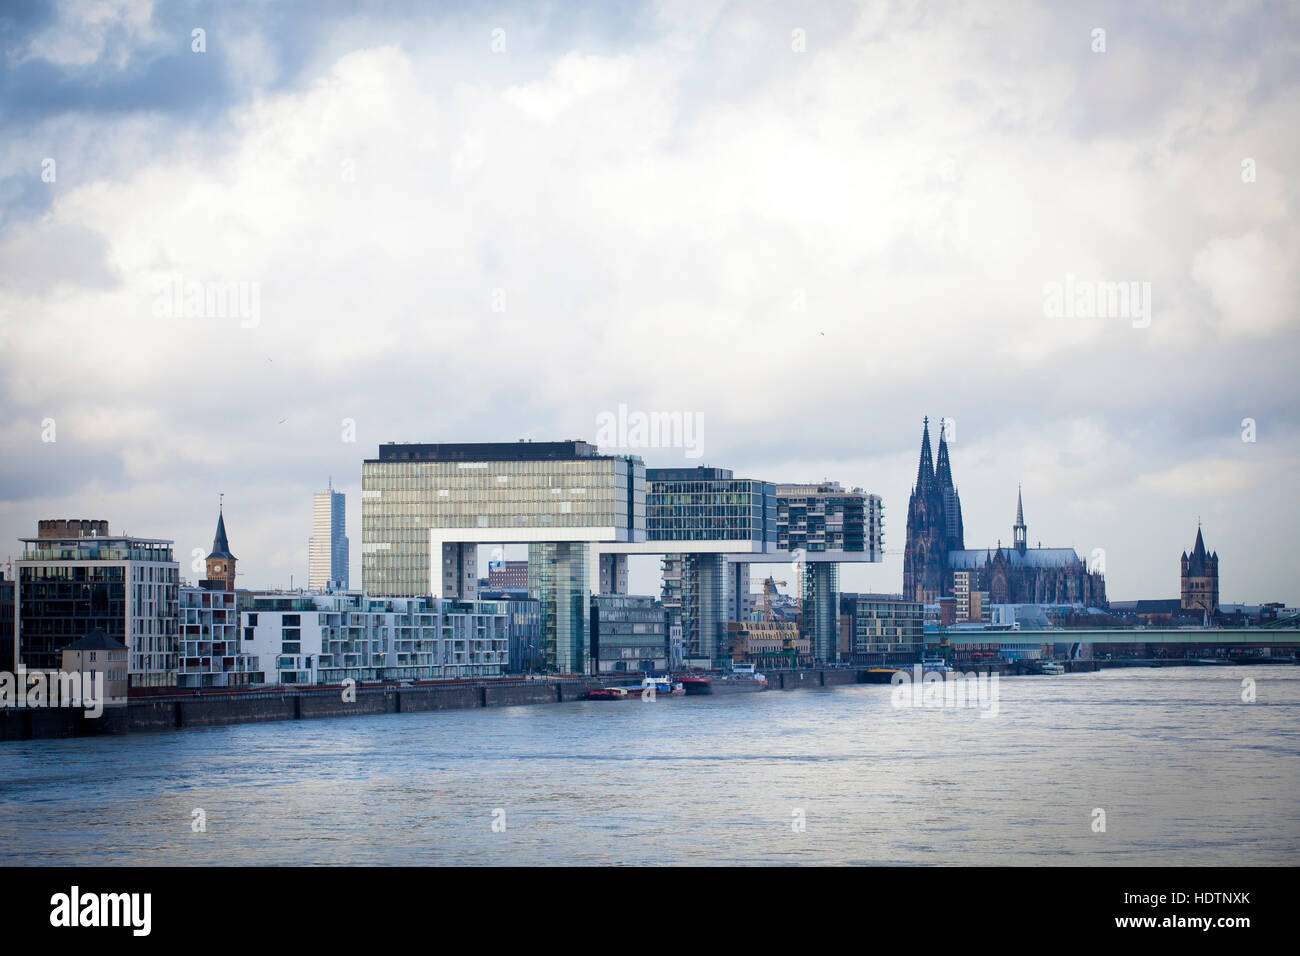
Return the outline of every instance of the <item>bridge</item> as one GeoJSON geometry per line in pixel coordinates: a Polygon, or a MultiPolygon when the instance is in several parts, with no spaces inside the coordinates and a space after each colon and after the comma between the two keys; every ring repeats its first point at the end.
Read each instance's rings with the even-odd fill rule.
{"type": "Polygon", "coordinates": [[[1203,628],[1189,627],[1103,628],[1105,627],[1028,630],[945,628],[925,632],[926,644],[939,643],[944,637],[953,645],[1076,643],[1088,644],[1159,644],[1193,646],[1300,647],[1300,628],[1292,627],[1203,628]]]}

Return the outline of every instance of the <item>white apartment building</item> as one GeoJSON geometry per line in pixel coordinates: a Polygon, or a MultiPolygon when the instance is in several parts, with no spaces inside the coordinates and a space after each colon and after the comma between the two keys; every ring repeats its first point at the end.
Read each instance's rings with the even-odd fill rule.
{"type": "Polygon", "coordinates": [[[181,586],[179,597],[179,644],[178,685],[187,688],[232,687],[264,683],[263,675],[258,666],[258,657],[241,648],[242,636],[236,593],[231,591],[181,586]]]}
{"type": "Polygon", "coordinates": [[[501,676],[509,662],[509,602],[473,601],[402,597],[370,597],[355,593],[254,593],[241,613],[242,648],[256,658],[268,684],[334,684],[350,678],[359,682],[387,680],[428,680],[501,676]]]}

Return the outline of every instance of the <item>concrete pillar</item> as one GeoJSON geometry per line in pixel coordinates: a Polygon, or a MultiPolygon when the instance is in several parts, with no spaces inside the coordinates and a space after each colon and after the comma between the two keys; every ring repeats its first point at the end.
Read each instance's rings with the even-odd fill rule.
{"type": "Polygon", "coordinates": [[[428,594],[434,598],[458,600],[476,600],[478,594],[477,579],[477,543],[443,541],[435,532],[431,532],[429,546],[429,565],[428,594]]]}
{"type": "Polygon", "coordinates": [[[693,617],[696,630],[695,639],[697,656],[711,659],[715,666],[727,666],[730,662],[725,635],[727,619],[727,560],[722,554],[701,553],[689,555],[687,560],[693,565],[695,582],[693,614],[688,614],[688,619],[693,617]]]}
{"type": "Polygon", "coordinates": [[[597,594],[627,594],[629,585],[628,580],[628,555],[619,553],[600,553],[597,557],[599,578],[597,594]]]}
{"type": "Polygon", "coordinates": [[[839,659],[839,613],[838,562],[806,562],[801,583],[804,625],[809,634],[815,659],[820,663],[833,663],[839,659]]]}

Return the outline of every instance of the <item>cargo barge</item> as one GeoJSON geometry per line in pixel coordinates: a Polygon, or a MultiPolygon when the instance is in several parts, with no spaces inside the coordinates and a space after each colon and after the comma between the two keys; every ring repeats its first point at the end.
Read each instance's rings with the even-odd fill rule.
{"type": "Polygon", "coordinates": [[[688,696],[729,694],[762,691],[768,689],[768,683],[764,675],[755,671],[752,665],[736,665],[732,672],[725,675],[693,676],[681,677],[681,682],[688,696]]]}

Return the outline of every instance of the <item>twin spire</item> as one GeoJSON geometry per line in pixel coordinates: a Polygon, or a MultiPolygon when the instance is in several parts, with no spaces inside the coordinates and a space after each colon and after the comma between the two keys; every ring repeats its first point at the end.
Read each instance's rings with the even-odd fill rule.
{"type": "Polygon", "coordinates": [[[937,466],[932,457],[928,424],[929,420],[927,415],[923,421],[923,434],[916,486],[919,489],[924,489],[934,482],[942,489],[953,489],[953,483],[945,430],[940,419],[937,466]]]}

